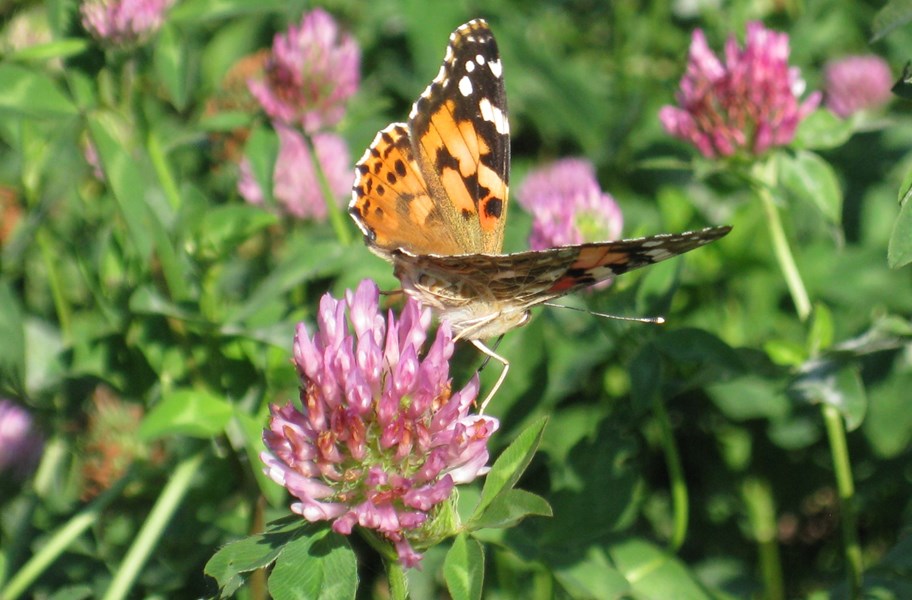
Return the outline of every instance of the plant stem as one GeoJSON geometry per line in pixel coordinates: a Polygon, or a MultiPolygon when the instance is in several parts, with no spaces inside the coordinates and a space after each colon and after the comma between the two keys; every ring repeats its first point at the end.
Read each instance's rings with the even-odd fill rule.
{"type": "Polygon", "coordinates": [[[181,196],[178,185],[173,175],[173,171],[168,163],[167,156],[155,132],[149,132],[146,141],[146,150],[156,174],[159,182],[171,208],[175,211],[180,210],[182,203],[181,196]]]}
{"type": "Polygon", "coordinates": [[[653,403],[654,413],[660,428],[661,443],[669,475],[671,492],[673,517],[673,531],[668,546],[671,551],[676,552],[683,544],[687,533],[689,514],[689,505],[688,492],[678,449],[674,439],[672,427],[669,416],[661,398],[657,395],[653,403]]]}
{"type": "Polygon", "coordinates": [[[57,267],[60,263],[59,258],[59,253],[54,250],[49,238],[49,233],[45,228],[38,231],[37,239],[47,272],[47,278],[64,342],[68,343],[72,341],[71,320],[71,312],[64,293],[64,285],[57,267]]]}
{"type": "Polygon", "coordinates": [[[321,192],[327,207],[330,222],[338,240],[342,244],[348,246],[352,241],[352,236],[351,231],[332,191],[325,173],[317,155],[315,146],[312,138],[309,134],[304,134],[314,171],[317,177],[321,192]]]}
{"type": "Polygon", "coordinates": [[[126,485],[132,478],[132,471],[127,474],[72,518],[51,537],[40,549],[16,574],[0,594],[1,600],[14,600],[24,593],[47,568],[69,547],[72,542],[95,522],[105,507],[118,497],[126,485]]]}
{"type": "Polygon", "coordinates": [[[103,598],[105,600],[119,600],[126,598],[135,580],[187,491],[205,456],[205,451],[201,450],[195,454],[183,460],[174,470],[171,478],[163,490],[120,566],[103,598]]]}
{"type": "Polygon", "coordinates": [[[388,575],[390,598],[393,600],[407,600],[408,596],[408,582],[404,570],[397,560],[385,560],[388,575]]]}
{"type": "MultiPolygon", "coordinates": [[[[269,598],[267,580],[267,569],[264,567],[254,571],[250,576],[250,595],[253,600],[265,600],[269,598]]],[[[259,495],[255,504],[254,509],[253,521],[250,533],[252,535],[259,534],[263,532],[265,528],[265,519],[266,499],[264,495],[259,495]]]]}
{"type": "Polygon", "coordinates": [[[757,188],[765,211],[773,249],[799,317],[804,322],[811,313],[811,302],[796,264],[785,233],[780,215],[771,191],[776,181],[771,160],[766,164],[760,164],[754,173],[759,175],[757,188]]]}
{"type": "Polygon", "coordinates": [[[742,494],[747,510],[752,532],[757,543],[761,575],[764,586],[764,593],[763,597],[767,600],[780,600],[785,598],[780,556],[777,541],[777,530],[774,501],[768,482],[751,476],[742,483],[742,494]]]}
{"type": "Polygon", "coordinates": [[[855,507],[855,493],[845,434],[844,424],[838,409],[827,403],[823,403],[822,410],[828,436],[840,500],[842,528],[849,594],[849,598],[860,598],[863,572],[863,567],[861,551],[857,536],[857,519],[855,507]]]}

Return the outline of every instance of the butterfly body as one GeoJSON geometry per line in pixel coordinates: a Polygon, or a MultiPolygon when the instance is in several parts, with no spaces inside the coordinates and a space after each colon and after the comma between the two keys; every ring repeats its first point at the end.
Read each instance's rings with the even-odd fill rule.
{"type": "Polygon", "coordinates": [[[714,227],[696,231],[502,254],[505,221],[508,209],[510,144],[503,70],[494,36],[483,20],[472,20],[452,33],[441,70],[414,104],[407,123],[394,123],[379,132],[356,166],[356,176],[349,211],[372,251],[392,263],[405,293],[433,308],[459,339],[470,340],[478,349],[506,365],[484,406],[505,378],[508,362],[481,343],[528,322],[531,308],[598,282],[694,249],[726,235],[731,227],[714,227]]]}

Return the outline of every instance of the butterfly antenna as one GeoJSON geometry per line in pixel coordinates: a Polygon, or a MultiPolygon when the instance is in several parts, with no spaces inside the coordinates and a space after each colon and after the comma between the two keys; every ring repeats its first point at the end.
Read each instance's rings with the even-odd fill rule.
{"type": "Polygon", "coordinates": [[[404,290],[400,288],[401,289],[392,290],[388,291],[380,290],[379,293],[380,295],[389,296],[395,296],[399,295],[404,294],[404,290]]]}
{"type": "Polygon", "coordinates": [[[611,319],[624,321],[646,323],[660,325],[665,323],[666,319],[660,316],[654,317],[634,317],[615,315],[593,311],[576,307],[546,302],[542,305],[551,307],[568,309],[587,313],[594,316],[611,319]]]}
{"type": "MultiPolygon", "coordinates": [[[[482,364],[479,366],[478,371],[482,371],[487,365],[492,358],[492,354],[485,353],[486,357],[482,364]]],[[[493,352],[496,351],[504,336],[504,334],[501,334],[494,343],[492,348],[488,348],[493,352]]]]}

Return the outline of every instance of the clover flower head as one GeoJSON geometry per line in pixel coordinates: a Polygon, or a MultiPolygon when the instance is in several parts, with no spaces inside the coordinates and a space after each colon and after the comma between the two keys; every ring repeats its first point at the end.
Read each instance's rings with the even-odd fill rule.
{"type": "Polygon", "coordinates": [[[448,362],[454,350],[448,327],[442,324],[426,353],[420,358],[430,322],[430,312],[409,299],[398,319],[391,312],[384,318],[379,309],[378,288],[366,280],[340,301],[327,294],[321,300],[315,333],[311,336],[303,324],[298,326],[293,355],[302,383],[300,408],[291,403],[271,407],[271,420],[263,435],[267,450],[261,454],[268,475],[298,499],[290,508],[309,521],[331,521],[333,531],[348,535],[356,525],[373,530],[393,543],[403,566],[416,566],[422,557],[416,548],[434,543],[434,518],[457,484],[466,483],[487,472],[487,440],[498,427],[497,419],[468,413],[478,391],[477,376],[460,391],[452,393],[448,362]]]}
{"type": "Polygon", "coordinates": [[[812,93],[802,102],[798,102],[806,87],[798,69],[788,65],[790,49],[787,34],[767,29],[759,22],[748,23],[745,45],[742,49],[732,35],[725,44],[724,65],[709,47],[702,29],[694,30],[687,68],[676,97],[679,106],[664,106],[658,115],[665,130],[673,136],[689,141],[707,158],[727,157],[737,154],[760,155],[772,147],[787,144],[793,139],[798,124],[819,105],[821,97],[819,92],[812,93]]]}
{"type": "Polygon", "coordinates": [[[83,27],[94,37],[99,40],[115,46],[131,46],[146,40],[161,27],[166,12],[175,0],[85,0],[80,7],[83,27]]]}
{"type": "Polygon", "coordinates": [[[824,97],[825,107],[844,119],[861,110],[878,108],[885,105],[890,100],[893,77],[890,67],[884,59],[875,55],[865,55],[863,56],[850,56],[827,63],[824,69],[825,91],[824,97]]]}
{"type": "Polygon", "coordinates": [[[303,16],[299,26],[291,26],[286,33],[275,36],[270,57],[266,65],[265,77],[248,81],[249,89],[270,118],[289,124],[299,124],[305,132],[312,133],[337,124],[344,115],[346,102],[356,91],[360,82],[360,49],[353,38],[340,30],[334,19],[322,9],[315,9],[303,16]]]}

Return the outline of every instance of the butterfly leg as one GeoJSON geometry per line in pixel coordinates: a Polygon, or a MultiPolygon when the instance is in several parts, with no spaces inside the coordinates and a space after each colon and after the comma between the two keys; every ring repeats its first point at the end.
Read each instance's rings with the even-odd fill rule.
{"type": "Polygon", "coordinates": [[[506,378],[510,365],[509,361],[484,344],[481,340],[474,339],[470,342],[489,358],[492,358],[503,364],[503,369],[497,381],[482,403],[479,410],[479,414],[483,414],[486,407],[492,399],[506,378]]]}

